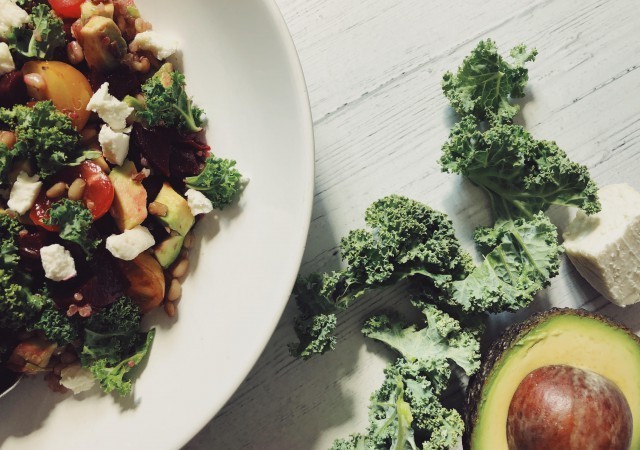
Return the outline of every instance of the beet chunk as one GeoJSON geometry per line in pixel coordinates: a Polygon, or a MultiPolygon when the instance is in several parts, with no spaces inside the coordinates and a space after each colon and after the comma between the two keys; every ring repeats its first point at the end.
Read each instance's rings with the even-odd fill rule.
{"type": "Polygon", "coordinates": [[[148,129],[137,123],[133,127],[131,140],[133,149],[133,155],[138,154],[140,165],[150,167],[164,175],[165,177],[169,177],[171,172],[170,166],[171,160],[172,142],[174,138],[175,131],[159,127],[148,129]],[[142,162],[143,157],[147,164],[142,162]]]}
{"type": "Polygon", "coordinates": [[[90,70],[88,77],[91,87],[96,92],[104,82],[109,82],[109,93],[120,100],[129,95],[135,95],[141,91],[141,83],[137,74],[130,70],[127,66],[121,65],[114,71],[109,73],[105,73],[95,70],[90,70]]]}
{"type": "Polygon", "coordinates": [[[10,108],[18,104],[22,104],[27,102],[28,96],[23,77],[23,73],[19,71],[14,71],[1,76],[0,77],[0,107],[10,108]]]}

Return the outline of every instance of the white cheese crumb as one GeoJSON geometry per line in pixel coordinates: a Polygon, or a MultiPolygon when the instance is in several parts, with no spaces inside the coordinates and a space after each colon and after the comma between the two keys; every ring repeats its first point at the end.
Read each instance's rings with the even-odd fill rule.
{"type": "Polygon", "coordinates": [[[128,261],[135,259],[141,253],[154,245],[155,241],[152,235],[146,227],[139,225],[118,235],[112,235],[106,239],[106,248],[111,252],[114,257],[128,261]]]}
{"type": "Polygon", "coordinates": [[[126,130],[122,132],[112,130],[108,125],[103,125],[99,134],[99,140],[104,157],[108,161],[119,166],[123,164],[128,154],[129,148],[130,137],[126,130]]]}
{"type": "Polygon", "coordinates": [[[11,33],[14,28],[19,28],[30,21],[28,13],[24,10],[15,4],[15,2],[10,0],[0,0],[0,38],[6,38],[11,33]]]}
{"type": "Polygon", "coordinates": [[[36,175],[32,177],[28,176],[26,172],[21,171],[11,189],[10,196],[7,205],[10,209],[17,212],[22,215],[30,210],[39,194],[43,183],[39,181],[39,177],[36,175]]]}
{"type": "Polygon", "coordinates": [[[71,390],[76,395],[91,389],[97,384],[90,370],[84,368],[79,364],[73,364],[63,369],[60,373],[61,378],[60,383],[63,386],[71,390]]]}
{"type": "Polygon", "coordinates": [[[43,267],[45,271],[45,277],[55,281],[60,281],[67,280],[77,275],[74,261],[69,251],[59,244],[53,244],[41,248],[40,253],[43,267]]]}
{"type": "Polygon", "coordinates": [[[126,129],[126,120],[133,111],[133,108],[129,106],[115,97],[108,93],[109,83],[105,82],[101,86],[94,94],[87,105],[86,109],[97,113],[102,120],[110,126],[113,130],[120,131],[126,129]]]}
{"type": "Polygon", "coordinates": [[[193,189],[189,189],[185,193],[188,201],[188,205],[193,215],[195,216],[199,214],[206,214],[212,211],[213,207],[211,201],[203,194],[199,191],[193,189]]]}
{"type": "Polygon", "coordinates": [[[580,274],[609,301],[620,306],[625,306],[640,302],[640,239],[640,194],[627,184],[616,184],[603,187],[599,191],[599,196],[602,206],[602,212],[588,216],[580,210],[563,235],[566,252],[580,274]]]}
{"type": "Polygon", "coordinates": [[[130,49],[133,53],[139,50],[149,51],[158,59],[163,60],[174,54],[178,48],[178,43],[175,39],[170,38],[165,35],[155,31],[150,30],[137,34],[130,45],[130,49]]]}
{"type": "Polygon", "coordinates": [[[0,42],[0,76],[11,72],[15,70],[15,64],[9,48],[7,44],[3,42],[0,42]]]}

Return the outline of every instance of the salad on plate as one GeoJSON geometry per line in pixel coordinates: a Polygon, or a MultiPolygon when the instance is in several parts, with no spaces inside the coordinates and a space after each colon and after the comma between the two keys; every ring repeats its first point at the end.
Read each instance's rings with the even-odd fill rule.
{"type": "Polygon", "coordinates": [[[141,316],[161,306],[172,317],[181,294],[181,281],[189,269],[188,251],[193,244],[192,228],[200,216],[231,204],[243,185],[234,161],[214,156],[205,142],[203,130],[204,114],[187,94],[185,76],[166,60],[178,52],[178,42],[154,30],[141,16],[133,0],[0,0],[0,241],[0,364],[4,389],[22,374],[33,375],[44,373],[50,387],[56,391],[80,393],[99,385],[104,391],[130,395],[137,367],[149,352],[155,331],[141,329],[141,316]]]}

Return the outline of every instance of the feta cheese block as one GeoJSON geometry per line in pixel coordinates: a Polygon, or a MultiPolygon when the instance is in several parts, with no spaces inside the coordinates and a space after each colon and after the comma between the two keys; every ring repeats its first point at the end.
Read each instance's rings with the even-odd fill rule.
{"type": "Polygon", "coordinates": [[[128,261],[135,259],[139,254],[153,246],[155,241],[152,235],[146,227],[139,225],[132,229],[124,231],[122,234],[109,236],[106,241],[106,248],[111,252],[114,257],[128,261]]]}
{"type": "Polygon", "coordinates": [[[203,194],[199,191],[192,189],[188,189],[185,194],[187,198],[188,204],[192,214],[195,216],[199,214],[206,214],[212,211],[213,207],[211,201],[203,194]]]}
{"type": "Polygon", "coordinates": [[[126,130],[122,132],[112,130],[108,125],[103,125],[99,134],[99,142],[101,146],[104,157],[108,161],[119,166],[123,164],[128,154],[129,149],[130,137],[126,130]]]}
{"type": "Polygon", "coordinates": [[[66,367],[60,371],[60,375],[61,377],[60,384],[70,390],[76,395],[91,389],[96,385],[96,381],[89,369],[84,368],[78,363],[66,367]]]}
{"type": "Polygon", "coordinates": [[[40,255],[45,273],[45,277],[55,281],[62,281],[67,280],[77,275],[75,267],[75,263],[69,251],[59,244],[54,244],[40,248],[40,255]]]}
{"type": "Polygon", "coordinates": [[[12,186],[9,199],[7,203],[8,208],[22,215],[29,211],[33,205],[40,192],[42,185],[37,175],[30,177],[26,172],[22,171],[18,176],[15,183],[12,186]]]}
{"type": "Polygon", "coordinates": [[[94,94],[87,105],[86,110],[96,112],[101,119],[114,130],[119,131],[123,130],[127,127],[126,120],[134,110],[125,103],[108,93],[109,83],[105,82],[101,86],[94,94]]]}
{"type": "Polygon", "coordinates": [[[28,13],[17,5],[11,0],[0,0],[0,38],[6,38],[11,33],[14,28],[19,28],[28,23],[30,19],[28,13]]]}
{"type": "Polygon", "coordinates": [[[155,31],[149,30],[137,34],[131,43],[129,48],[133,52],[140,50],[149,51],[158,59],[163,60],[171,56],[177,51],[178,47],[177,41],[155,31]]]}
{"type": "Polygon", "coordinates": [[[9,48],[7,44],[3,42],[0,42],[0,76],[4,75],[11,72],[15,70],[15,64],[9,48]]]}
{"type": "Polygon", "coordinates": [[[627,184],[613,184],[599,189],[599,195],[603,211],[589,217],[580,210],[563,235],[566,252],[572,262],[581,275],[603,296],[616,305],[625,306],[640,302],[640,193],[627,184]]]}

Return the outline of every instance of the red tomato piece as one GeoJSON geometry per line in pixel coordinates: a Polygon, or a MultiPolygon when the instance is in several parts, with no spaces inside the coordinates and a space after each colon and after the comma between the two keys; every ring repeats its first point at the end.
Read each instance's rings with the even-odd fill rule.
{"type": "MultiPolygon", "coordinates": [[[[114,188],[108,176],[97,164],[90,161],[85,161],[77,167],[70,167],[53,176],[48,184],[49,187],[58,182],[63,181],[69,185],[77,178],[83,179],[86,183],[82,201],[91,212],[95,221],[105,215],[109,210],[114,198],[114,188]]],[[[41,226],[50,231],[58,231],[60,228],[49,225],[45,225],[45,221],[49,218],[48,212],[55,201],[46,197],[46,188],[43,188],[30,212],[30,217],[34,224],[41,226]]]]}
{"type": "Polygon", "coordinates": [[[84,0],[48,0],[53,10],[60,16],[64,18],[79,18],[81,15],[81,4],[84,3],[84,0]]]}

